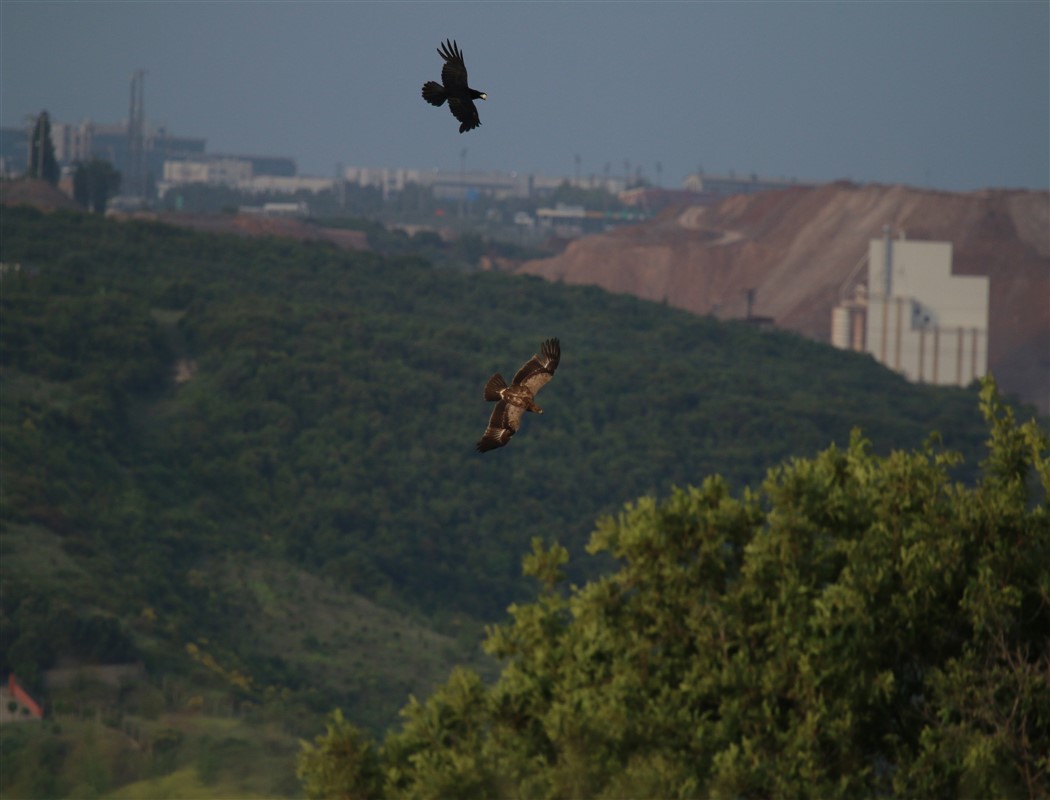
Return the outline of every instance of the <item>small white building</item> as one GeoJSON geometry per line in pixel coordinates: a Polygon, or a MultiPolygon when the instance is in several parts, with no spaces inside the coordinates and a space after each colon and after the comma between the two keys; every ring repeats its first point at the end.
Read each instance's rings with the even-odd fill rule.
{"type": "Polygon", "coordinates": [[[331,178],[304,176],[286,176],[256,175],[248,180],[237,184],[237,189],[256,194],[272,193],[277,194],[294,194],[298,192],[306,192],[317,193],[334,189],[335,181],[331,178]]]}
{"type": "Polygon", "coordinates": [[[252,179],[253,171],[251,162],[247,160],[228,158],[204,158],[200,159],[165,160],[163,167],[163,180],[166,185],[190,184],[195,183],[234,186],[252,179]]]}
{"type": "Polygon", "coordinates": [[[832,343],[839,347],[862,350],[914,382],[964,386],[986,374],[988,352],[989,278],[985,276],[960,276],[952,274],[952,244],[948,242],[914,241],[891,238],[888,228],[883,238],[870,240],[867,261],[867,287],[832,311],[832,343]]]}
{"type": "Polygon", "coordinates": [[[306,202],[301,201],[297,202],[267,202],[260,206],[241,206],[238,213],[259,215],[269,217],[305,218],[309,216],[309,207],[306,202]]]}
{"type": "Polygon", "coordinates": [[[163,181],[158,184],[158,194],[161,198],[169,191],[178,186],[190,184],[200,184],[225,187],[250,194],[294,194],[298,192],[316,193],[334,189],[335,181],[331,178],[256,174],[252,160],[248,158],[224,157],[206,157],[201,158],[168,160],[163,164],[163,181]]]}

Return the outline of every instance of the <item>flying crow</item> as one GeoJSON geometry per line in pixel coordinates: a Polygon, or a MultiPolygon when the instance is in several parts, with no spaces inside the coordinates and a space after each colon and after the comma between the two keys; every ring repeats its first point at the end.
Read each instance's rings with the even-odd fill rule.
{"type": "Polygon", "coordinates": [[[467,72],[462,54],[455,41],[446,40],[437,50],[445,61],[441,74],[442,84],[432,81],[426,82],[422,88],[422,96],[428,103],[439,107],[447,100],[452,114],[461,124],[459,129],[460,133],[473,129],[481,125],[478,113],[473,101],[477,99],[487,100],[487,95],[468,86],[467,72]]]}

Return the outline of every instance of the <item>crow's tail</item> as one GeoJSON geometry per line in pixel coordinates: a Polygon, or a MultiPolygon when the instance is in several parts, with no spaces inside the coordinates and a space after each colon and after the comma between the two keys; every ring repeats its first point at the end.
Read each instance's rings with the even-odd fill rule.
{"type": "Polygon", "coordinates": [[[433,81],[429,81],[422,86],[422,96],[427,102],[435,106],[440,106],[444,104],[447,98],[445,90],[441,85],[433,81]]]}

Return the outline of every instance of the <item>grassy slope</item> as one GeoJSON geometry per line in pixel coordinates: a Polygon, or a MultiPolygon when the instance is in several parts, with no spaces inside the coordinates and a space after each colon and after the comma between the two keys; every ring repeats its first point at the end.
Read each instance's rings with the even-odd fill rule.
{"type": "MultiPolygon", "coordinates": [[[[171,645],[165,638],[163,618],[131,622],[151,667],[147,680],[118,689],[83,681],[68,689],[46,692],[50,718],[44,723],[5,727],[0,733],[0,748],[5,758],[4,797],[84,797],[185,798],[270,797],[296,795],[293,762],[300,738],[309,738],[320,726],[321,712],[335,702],[353,710],[356,721],[378,732],[390,724],[410,693],[423,698],[460,662],[489,675],[494,667],[476,650],[473,639],[456,641],[420,622],[288,565],[231,559],[217,562],[194,578],[222,585],[244,644],[240,659],[249,664],[284,654],[289,669],[315,690],[254,685],[249,693],[231,692],[220,657],[214,664],[203,659],[182,675],[171,672],[171,645]],[[317,714],[301,701],[303,695],[316,700],[317,714]]],[[[66,577],[88,578],[82,571],[72,568],[52,533],[15,526],[4,534],[4,570],[37,567],[45,587],[66,577]]],[[[191,642],[202,655],[221,651],[206,636],[191,642]]]]}
{"type": "Polygon", "coordinates": [[[4,797],[133,798],[137,800],[159,799],[288,797],[298,795],[292,763],[297,744],[295,738],[273,724],[184,712],[164,714],[152,719],[123,714],[119,719],[62,715],[42,722],[4,728],[5,766],[2,784],[4,797]]]}

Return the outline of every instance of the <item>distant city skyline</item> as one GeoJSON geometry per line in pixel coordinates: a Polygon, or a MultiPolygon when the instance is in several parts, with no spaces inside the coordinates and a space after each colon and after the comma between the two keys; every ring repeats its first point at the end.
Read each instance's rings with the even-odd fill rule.
{"type": "Polygon", "coordinates": [[[4,0],[0,5],[0,124],[14,128],[43,109],[62,122],[127,120],[131,73],[145,68],[145,119],[175,134],[205,138],[208,152],[292,157],[301,175],[334,176],[337,166],[490,170],[571,176],[642,174],[651,182],[675,189],[692,172],[748,174],[816,182],[843,179],[964,191],[990,187],[1050,189],[1050,2],[898,3],[467,3],[165,2],[141,3],[4,0]],[[438,42],[455,37],[464,53],[472,85],[488,93],[489,101],[477,101],[483,127],[461,135],[448,110],[429,107],[420,96],[421,83],[440,76],[438,42]]]}

